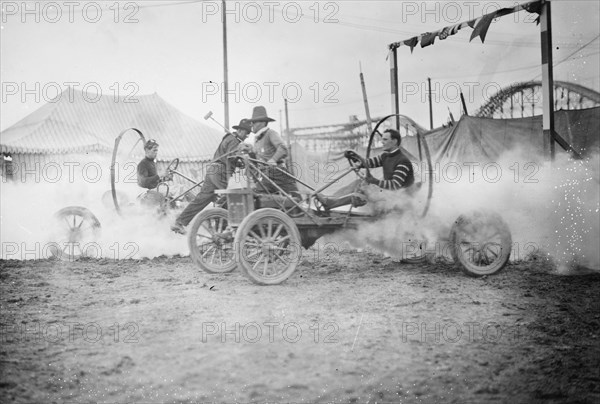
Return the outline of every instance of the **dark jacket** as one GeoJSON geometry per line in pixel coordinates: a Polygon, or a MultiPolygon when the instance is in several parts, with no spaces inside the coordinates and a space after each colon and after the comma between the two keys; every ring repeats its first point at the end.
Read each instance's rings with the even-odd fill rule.
{"type": "Polygon", "coordinates": [[[146,157],[138,164],[137,169],[137,181],[139,186],[143,188],[151,189],[156,188],[160,181],[160,177],[157,173],[156,165],[153,159],[150,159],[146,157]]]}

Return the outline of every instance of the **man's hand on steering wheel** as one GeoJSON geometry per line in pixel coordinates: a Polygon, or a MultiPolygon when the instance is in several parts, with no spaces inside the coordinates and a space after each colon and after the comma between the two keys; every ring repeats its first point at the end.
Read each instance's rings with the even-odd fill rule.
{"type": "Polygon", "coordinates": [[[161,182],[173,181],[173,173],[169,171],[168,170],[162,178],[161,177],[161,182]]]}
{"type": "Polygon", "coordinates": [[[364,168],[365,166],[365,162],[363,158],[354,151],[352,150],[348,150],[344,152],[344,156],[348,159],[351,165],[355,168],[364,168]]]}

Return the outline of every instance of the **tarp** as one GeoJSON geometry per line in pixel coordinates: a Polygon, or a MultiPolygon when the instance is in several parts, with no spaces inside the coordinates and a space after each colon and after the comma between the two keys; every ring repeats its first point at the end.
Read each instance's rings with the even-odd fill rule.
{"type": "MultiPolygon", "coordinates": [[[[424,135],[431,153],[433,162],[467,162],[472,161],[481,162],[496,161],[505,151],[518,149],[524,153],[533,156],[543,157],[543,127],[542,116],[513,119],[497,119],[462,116],[459,121],[451,125],[432,130],[424,135]]],[[[585,157],[600,150],[600,107],[577,110],[563,110],[555,112],[555,130],[562,137],[580,154],[585,157]]],[[[402,145],[414,155],[419,156],[418,146],[416,137],[404,137],[402,145]]],[[[556,150],[559,154],[563,149],[556,143],[556,150]]]]}

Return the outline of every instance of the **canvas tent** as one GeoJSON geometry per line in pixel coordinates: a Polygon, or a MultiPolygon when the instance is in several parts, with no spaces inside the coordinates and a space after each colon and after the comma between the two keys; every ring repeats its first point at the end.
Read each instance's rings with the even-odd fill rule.
{"type": "MultiPolygon", "coordinates": [[[[111,94],[106,94],[99,97],[69,88],[48,103],[5,130],[0,135],[0,152],[5,156],[12,158],[12,170],[20,181],[34,179],[34,175],[19,176],[19,171],[49,164],[61,164],[65,162],[84,159],[105,162],[111,155],[116,138],[122,130],[133,127],[139,129],[147,139],[152,138],[157,140],[160,145],[158,160],[160,166],[177,157],[181,160],[180,169],[192,175],[200,170],[203,162],[210,160],[223,135],[222,130],[213,128],[187,116],[168,103],[157,94],[145,95],[137,95],[133,97],[115,97],[111,94]]],[[[139,143],[131,152],[131,159],[143,159],[143,149],[139,143]]],[[[3,177],[8,174],[5,166],[3,177]]]]}

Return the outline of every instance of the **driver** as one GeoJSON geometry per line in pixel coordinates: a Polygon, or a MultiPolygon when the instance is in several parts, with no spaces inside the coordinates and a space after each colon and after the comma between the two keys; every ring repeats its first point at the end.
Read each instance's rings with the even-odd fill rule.
{"type": "Polygon", "coordinates": [[[159,146],[155,139],[149,139],[144,145],[145,158],[140,161],[137,167],[137,182],[140,187],[148,189],[155,189],[161,181],[161,178],[157,172],[155,160],[157,156],[159,146]]]}
{"type": "MultiPolygon", "coordinates": [[[[369,184],[373,184],[383,189],[390,190],[397,190],[409,187],[414,184],[414,175],[412,163],[402,152],[400,148],[401,140],[401,135],[396,129],[387,129],[382,136],[382,141],[384,153],[378,156],[370,158],[366,161],[368,168],[382,167],[384,176],[382,180],[374,178],[370,174],[363,180],[369,184]]],[[[316,195],[317,199],[328,209],[350,204],[357,206],[363,206],[366,202],[364,194],[360,188],[360,183],[355,182],[351,185],[353,189],[359,188],[359,192],[349,194],[335,197],[325,197],[319,194],[316,195]]],[[[363,167],[360,157],[353,151],[350,150],[345,152],[345,156],[356,163],[358,163],[358,167],[363,167]]]]}
{"type": "Polygon", "coordinates": [[[203,210],[209,203],[215,200],[217,196],[214,191],[227,188],[229,179],[233,174],[235,170],[235,165],[232,161],[233,153],[238,150],[243,141],[247,138],[252,128],[249,119],[242,119],[238,125],[232,128],[237,130],[233,133],[227,133],[223,138],[214,155],[212,162],[208,165],[202,188],[193,201],[189,203],[171,227],[171,230],[180,234],[186,234],[185,228],[199,212],[203,210]]]}

